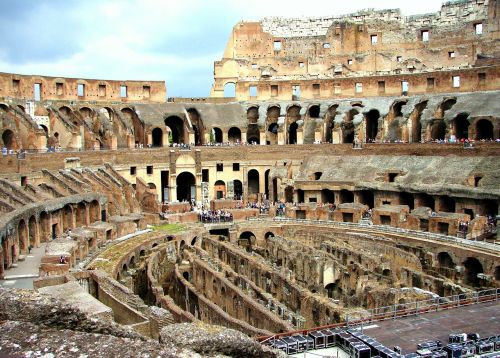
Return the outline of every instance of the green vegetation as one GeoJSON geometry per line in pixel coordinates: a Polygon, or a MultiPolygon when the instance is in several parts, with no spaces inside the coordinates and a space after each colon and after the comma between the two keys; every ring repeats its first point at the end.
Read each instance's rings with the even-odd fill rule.
{"type": "Polygon", "coordinates": [[[166,232],[174,234],[185,230],[187,228],[184,226],[185,225],[173,223],[175,224],[164,224],[156,226],[153,226],[152,229],[153,231],[166,232]]]}

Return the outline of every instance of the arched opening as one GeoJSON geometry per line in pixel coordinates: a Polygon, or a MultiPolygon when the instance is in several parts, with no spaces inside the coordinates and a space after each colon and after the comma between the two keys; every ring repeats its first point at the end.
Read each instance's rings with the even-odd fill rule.
{"type": "Polygon", "coordinates": [[[297,144],[297,134],[298,124],[295,122],[293,122],[289,127],[289,131],[288,144],[297,144]]]}
{"type": "Polygon", "coordinates": [[[294,202],[293,201],[293,197],[294,189],[292,186],[287,186],[284,191],[285,201],[285,202],[290,203],[294,202]]]}
{"type": "Polygon", "coordinates": [[[65,106],[61,106],[58,111],[67,117],[69,117],[72,111],[69,107],[65,106]]]}
{"type": "Polygon", "coordinates": [[[446,125],[443,119],[435,119],[432,121],[431,128],[431,139],[434,140],[444,140],[446,133],[446,125]]]}
{"type": "Polygon", "coordinates": [[[17,149],[17,145],[14,133],[12,130],[11,130],[8,129],[3,132],[2,137],[3,142],[3,146],[9,150],[15,150],[17,149]]]}
{"type": "Polygon", "coordinates": [[[130,259],[129,263],[129,267],[133,267],[131,268],[135,267],[136,262],[135,261],[135,256],[132,256],[130,259]]]}
{"type": "Polygon", "coordinates": [[[443,196],[441,197],[440,198],[440,211],[447,212],[451,212],[451,213],[455,212],[455,207],[456,207],[454,199],[448,196],[443,196]]]}
{"type": "Polygon", "coordinates": [[[183,275],[182,273],[184,279],[187,281],[190,281],[190,277],[189,272],[185,271],[184,273],[183,271],[183,275]]]}
{"type": "Polygon", "coordinates": [[[214,185],[214,191],[216,200],[217,199],[221,199],[225,198],[226,194],[226,191],[225,182],[221,180],[217,180],[214,185]]]}
{"type": "Polygon", "coordinates": [[[439,105],[438,106],[436,113],[436,118],[443,118],[446,111],[450,110],[456,103],[458,101],[454,98],[447,98],[439,105]]]}
{"type": "Polygon", "coordinates": [[[279,127],[277,123],[272,123],[268,126],[267,133],[267,138],[268,144],[277,144],[277,136],[279,127]]]}
{"type": "Polygon", "coordinates": [[[240,200],[242,198],[243,194],[243,185],[241,181],[239,180],[235,180],[233,181],[234,189],[234,197],[236,200],[240,200]]]}
{"type": "Polygon", "coordinates": [[[238,245],[244,248],[249,252],[251,252],[252,245],[255,241],[256,240],[256,236],[250,231],[246,231],[242,233],[239,235],[238,245]]]}
{"type": "Polygon", "coordinates": [[[421,117],[423,110],[427,107],[428,101],[424,101],[420,103],[418,103],[415,107],[415,108],[411,114],[410,117],[412,121],[412,133],[411,142],[413,143],[417,143],[421,141],[422,137],[422,130],[421,117]]]}
{"type": "Polygon", "coordinates": [[[386,268],[387,269],[383,269],[382,274],[383,276],[388,277],[391,275],[391,270],[386,268]]]}
{"type": "Polygon", "coordinates": [[[378,133],[378,123],[380,116],[380,114],[378,110],[371,109],[365,116],[366,120],[366,142],[371,142],[375,141],[378,133]]]}
{"type": "Polygon", "coordinates": [[[28,222],[29,234],[29,245],[32,247],[36,247],[38,243],[37,236],[38,238],[38,229],[35,217],[31,216],[28,222]]]}
{"type": "Polygon", "coordinates": [[[236,97],[236,84],[232,82],[229,82],[224,85],[224,97],[227,98],[232,98],[236,97]]]}
{"type": "Polygon", "coordinates": [[[161,128],[154,128],[152,131],[152,146],[155,147],[162,147],[163,145],[163,132],[161,128]]]}
{"type": "Polygon", "coordinates": [[[84,203],[82,202],[81,202],[77,205],[76,209],[76,213],[75,217],[76,221],[76,226],[79,227],[85,226],[87,224],[86,219],[86,207],[84,203]]]}
{"type": "Polygon", "coordinates": [[[279,201],[278,200],[278,177],[277,179],[276,177],[272,179],[273,189],[273,195],[272,200],[275,202],[279,201]]]}
{"type": "Polygon", "coordinates": [[[500,266],[496,266],[495,271],[495,280],[500,281],[500,266]]]}
{"type": "Polygon", "coordinates": [[[440,268],[453,269],[454,269],[456,265],[455,264],[453,261],[452,257],[450,256],[448,252],[439,252],[437,257],[439,266],[440,268]]]}
{"type": "Polygon", "coordinates": [[[247,142],[253,144],[260,144],[260,133],[259,128],[257,124],[249,124],[247,131],[247,142]]]}
{"type": "Polygon", "coordinates": [[[41,242],[45,242],[50,240],[51,231],[50,230],[50,226],[49,215],[44,210],[40,215],[39,221],[40,229],[40,240],[41,242]]]}
{"type": "Polygon", "coordinates": [[[340,204],[345,203],[353,203],[354,201],[354,196],[353,192],[343,189],[339,192],[339,202],[340,204]]]}
{"type": "Polygon", "coordinates": [[[259,173],[256,169],[251,169],[248,173],[248,180],[247,178],[248,184],[248,200],[252,200],[257,201],[258,199],[258,195],[260,187],[259,186],[259,173]]]}
{"type": "Polygon", "coordinates": [[[247,119],[249,124],[255,124],[258,122],[259,116],[258,107],[249,107],[247,111],[247,119]]]}
{"type": "Polygon", "coordinates": [[[212,129],[212,136],[211,141],[217,143],[222,143],[223,139],[223,134],[221,129],[216,127],[212,129]]]}
{"type": "Polygon", "coordinates": [[[335,202],[335,196],[333,191],[329,189],[322,189],[321,193],[322,203],[329,204],[334,204],[335,202]]]}
{"type": "Polygon", "coordinates": [[[272,237],[276,237],[275,236],[273,232],[269,232],[265,233],[265,236],[264,236],[266,240],[272,237]]]}
{"type": "Polygon", "coordinates": [[[101,217],[100,206],[99,202],[95,200],[92,200],[89,206],[89,217],[90,223],[97,222],[95,221],[100,221],[101,217]]]}
{"type": "Polygon", "coordinates": [[[201,145],[205,144],[204,133],[204,127],[203,122],[199,113],[195,108],[189,108],[187,111],[190,120],[193,128],[195,139],[194,144],[197,145],[201,145]]]}
{"type": "Polygon", "coordinates": [[[374,195],[372,191],[368,190],[363,190],[359,192],[359,199],[360,203],[366,205],[370,208],[374,208],[374,195]]]}
{"type": "Polygon", "coordinates": [[[354,141],[355,131],[355,127],[353,122],[354,116],[358,115],[359,114],[359,110],[355,108],[351,108],[346,114],[344,119],[341,124],[342,136],[342,143],[353,143],[354,141]]]}
{"type": "Polygon", "coordinates": [[[171,116],[169,117],[168,117],[164,120],[165,126],[169,128],[170,129],[169,138],[169,142],[172,143],[185,143],[184,122],[180,117],[176,116],[171,116]]]}
{"type": "Polygon", "coordinates": [[[177,200],[180,202],[185,201],[189,201],[192,199],[196,199],[196,183],[194,175],[188,172],[183,172],[178,175],[176,179],[177,191],[177,200]]]}
{"type": "Polygon", "coordinates": [[[267,169],[264,174],[264,192],[266,199],[269,199],[269,177],[270,169],[267,169]]]}
{"type": "Polygon", "coordinates": [[[42,124],[38,125],[44,130],[46,138],[47,136],[48,138],[49,132],[47,126],[46,126],[42,124]]]}
{"type": "Polygon", "coordinates": [[[241,131],[239,128],[235,127],[231,127],[228,132],[228,139],[230,143],[240,143],[241,141],[241,131]]]}
{"type": "Polygon", "coordinates": [[[459,140],[464,139],[468,139],[468,126],[469,128],[468,113],[458,114],[457,116],[454,120],[455,134],[456,139],[459,140]]]}
{"type": "Polygon", "coordinates": [[[195,245],[197,241],[197,237],[195,236],[191,241],[191,246],[195,246],[195,245]]]}
{"type": "Polygon", "coordinates": [[[289,123],[288,130],[288,139],[287,143],[290,144],[296,144],[297,142],[297,132],[298,126],[297,121],[301,119],[300,111],[301,107],[294,105],[290,107],[289,107],[287,111],[287,123],[289,123]]]}
{"type": "Polygon", "coordinates": [[[267,144],[271,144],[272,145],[277,144],[278,138],[278,130],[279,128],[277,123],[280,115],[280,107],[276,106],[270,106],[267,110],[267,117],[266,122],[267,126],[266,139],[267,144]]]}
{"type": "Polygon", "coordinates": [[[25,253],[27,251],[28,243],[28,229],[26,224],[24,220],[20,219],[18,226],[18,236],[19,248],[21,253],[25,253]]]}
{"type": "Polygon", "coordinates": [[[318,105],[311,105],[308,112],[310,118],[319,118],[320,114],[320,106],[318,105]]]}
{"type": "Polygon", "coordinates": [[[65,205],[62,212],[63,216],[63,230],[66,230],[74,227],[73,224],[73,211],[70,205],[65,205]]]}
{"type": "Polygon", "coordinates": [[[473,257],[468,257],[463,264],[465,269],[464,274],[464,283],[475,287],[479,286],[480,282],[478,275],[479,274],[484,272],[482,265],[478,259],[473,257]]]}
{"type": "Polygon", "coordinates": [[[476,140],[485,140],[494,139],[493,128],[493,124],[488,120],[486,119],[482,119],[476,122],[476,140]]]}

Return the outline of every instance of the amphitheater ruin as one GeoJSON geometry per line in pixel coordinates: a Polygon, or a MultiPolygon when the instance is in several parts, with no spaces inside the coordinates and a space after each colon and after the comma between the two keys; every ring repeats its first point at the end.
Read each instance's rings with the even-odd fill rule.
{"type": "MultiPolygon", "coordinates": [[[[165,82],[95,80],[0,73],[0,114],[3,151],[0,161],[0,278],[8,280],[11,269],[22,266],[32,248],[45,247],[33,293],[0,288],[0,324],[4,333],[0,353],[20,354],[31,349],[27,337],[15,348],[13,337],[34,332],[56,343],[57,330],[66,330],[70,342],[89,340],[105,346],[104,338],[90,338],[84,334],[97,333],[129,341],[107,341],[114,350],[99,353],[127,356],[127,344],[138,352],[176,356],[209,356],[215,352],[229,356],[273,357],[280,354],[242,335],[233,337],[235,347],[215,347],[209,352],[190,344],[168,345],[178,333],[165,331],[179,323],[212,324],[234,329],[255,338],[372,318],[378,308],[392,306],[393,312],[413,309],[417,303],[449,304],[449,297],[474,298],[480,291],[500,289],[500,249],[496,224],[500,203],[500,25],[498,0],[466,0],[444,3],[438,13],[405,17],[397,10],[366,10],[345,16],[304,19],[267,18],[257,22],[240,22],[234,26],[221,60],[214,62],[214,85],[208,98],[167,98],[165,82]],[[87,327],[84,319],[94,319],[97,326],[87,327]],[[73,310],[77,305],[86,317],[73,310]],[[48,312],[58,317],[55,324],[48,312]]],[[[78,349],[91,351],[93,343],[78,349]]]]}

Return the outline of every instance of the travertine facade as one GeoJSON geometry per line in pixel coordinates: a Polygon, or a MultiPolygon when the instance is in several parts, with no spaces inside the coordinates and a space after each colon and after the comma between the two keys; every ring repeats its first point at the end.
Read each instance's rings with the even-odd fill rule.
{"type": "Polygon", "coordinates": [[[445,3],[438,13],[405,17],[397,10],[366,10],[339,17],[302,18],[298,19],[267,18],[257,22],[240,22],[234,27],[221,60],[214,64],[214,81],[211,97],[233,96],[238,100],[291,100],[399,95],[444,92],[462,92],[497,89],[499,85],[498,53],[499,23],[497,15],[499,4],[496,0],[484,1],[468,0],[445,3]],[[235,92],[226,89],[226,96],[223,91],[227,84],[235,85],[235,92]]]}

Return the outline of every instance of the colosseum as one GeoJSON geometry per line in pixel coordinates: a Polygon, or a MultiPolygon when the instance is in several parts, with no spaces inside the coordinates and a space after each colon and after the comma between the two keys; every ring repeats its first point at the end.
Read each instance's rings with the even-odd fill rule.
{"type": "Polygon", "coordinates": [[[500,357],[500,250],[497,225],[500,201],[500,4],[499,0],[461,0],[444,3],[439,12],[405,17],[399,10],[364,10],[348,15],[293,19],[276,17],[236,23],[220,60],[214,62],[214,79],[209,98],[169,97],[163,81],[121,81],[0,73],[0,114],[2,147],[0,185],[0,356],[281,357],[310,349],[337,346],[345,357],[452,357],[452,333],[473,332],[490,339],[469,343],[477,357],[500,357]],[[428,355],[408,355],[419,342],[439,339],[446,347],[428,355]],[[381,341],[380,346],[370,345],[369,339],[381,341]],[[13,288],[28,281],[29,288],[13,288]]]}

